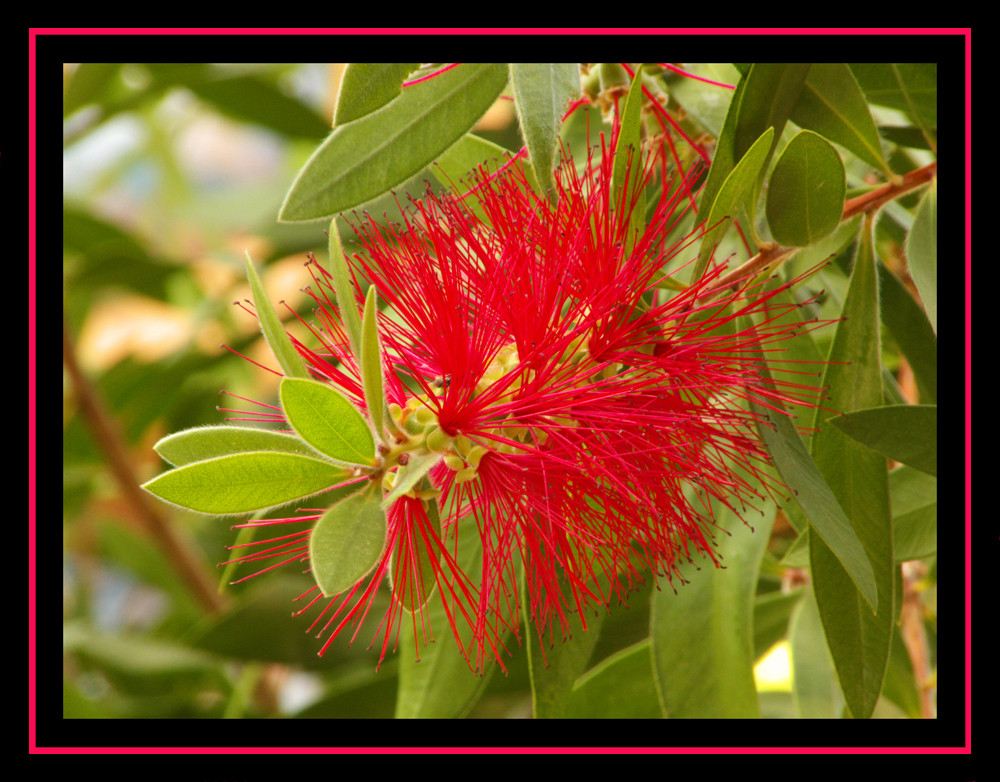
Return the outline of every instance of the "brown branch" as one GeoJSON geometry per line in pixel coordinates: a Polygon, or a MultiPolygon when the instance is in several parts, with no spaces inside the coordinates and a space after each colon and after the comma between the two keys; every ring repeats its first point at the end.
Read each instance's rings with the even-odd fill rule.
{"type": "Polygon", "coordinates": [[[133,471],[124,439],[92,384],[80,368],[64,316],[63,323],[63,359],[80,412],[98,447],[103,453],[109,468],[120,487],[124,500],[162,547],[166,555],[196,598],[210,611],[219,611],[226,602],[193,554],[186,546],[149,495],[140,488],[138,479],[133,471]]]}
{"type": "Polygon", "coordinates": [[[912,190],[927,184],[936,176],[937,162],[935,161],[923,167],[910,172],[869,192],[845,201],[842,222],[847,220],[862,212],[869,213],[879,208],[886,203],[912,190]]]}

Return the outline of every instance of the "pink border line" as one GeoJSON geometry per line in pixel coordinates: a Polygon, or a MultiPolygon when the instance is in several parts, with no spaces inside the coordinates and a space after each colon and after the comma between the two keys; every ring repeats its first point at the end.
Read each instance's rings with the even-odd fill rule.
{"type": "Polygon", "coordinates": [[[427,753],[472,754],[776,754],[971,754],[971,471],[971,310],[971,28],[444,28],[52,28],[29,28],[28,181],[29,215],[29,554],[29,753],[34,754],[338,754],[403,754],[427,753]],[[447,35],[651,35],[668,33],[674,35],[834,35],[914,35],[953,34],[965,37],[965,119],[966,123],[965,258],[965,405],[966,529],[965,546],[966,568],[965,649],[966,680],[965,747],[895,747],[553,747],[366,747],[344,748],[316,747],[38,747],[36,743],[36,573],[36,363],[37,336],[36,285],[36,37],[42,35],[397,35],[429,34],[447,35]]]}

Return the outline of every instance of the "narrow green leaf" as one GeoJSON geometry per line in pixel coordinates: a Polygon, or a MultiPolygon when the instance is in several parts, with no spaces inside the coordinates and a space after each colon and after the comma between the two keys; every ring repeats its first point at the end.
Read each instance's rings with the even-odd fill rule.
{"type": "Polygon", "coordinates": [[[258,319],[263,335],[286,377],[307,378],[309,374],[304,362],[292,343],[282,324],[281,320],[270,303],[265,290],[252,261],[247,252],[247,274],[258,319]]]}
{"type": "Polygon", "coordinates": [[[709,228],[703,237],[700,247],[699,258],[692,279],[699,279],[704,272],[715,246],[754,191],[756,180],[770,154],[774,129],[768,128],[742,157],[725,179],[711,207],[707,224],[709,228]]]}
{"type": "Polygon", "coordinates": [[[183,85],[202,99],[228,115],[242,121],[249,121],[271,129],[287,136],[316,139],[323,139],[329,131],[328,120],[300,100],[283,92],[276,83],[254,74],[243,74],[225,78],[188,79],[183,85]]]}
{"type": "Polygon", "coordinates": [[[723,184],[738,160],[735,153],[735,134],[740,102],[747,77],[743,74],[731,96],[721,130],[717,137],[715,153],[703,188],[699,197],[699,210],[703,212],[710,210],[723,184]]]}
{"type": "Polygon", "coordinates": [[[759,595],[754,599],[753,620],[754,641],[753,648],[754,661],[758,662],[778,643],[787,637],[789,624],[792,613],[802,596],[802,589],[795,589],[789,593],[779,590],[759,595]]]}
{"type": "Polygon", "coordinates": [[[865,95],[848,65],[844,63],[813,63],[799,97],[791,113],[791,120],[801,127],[816,132],[851,151],[861,159],[889,175],[891,172],[882,152],[880,137],[872,117],[865,95]]]}
{"type": "Polygon", "coordinates": [[[831,418],[827,422],[857,441],[891,459],[906,464],[930,475],[937,476],[937,405],[889,405],[875,408],[860,410],[831,418]]]}
{"type": "Polygon", "coordinates": [[[774,128],[773,142],[766,158],[772,153],[797,102],[811,67],[809,63],[754,63],[747,74],[745,86],[742,92],[734,138],[734,158],[739,159],[752,147],[767,128],[774,128]]]}
{"type": "Polygon", "coordinates": [[[331,222],[329,230],[329,251],[330,271],[340,316],[353,353],[356,357],[361,355],[361,322],[354,293],[355,290],[336,224],[337,220],[336,216],[331,222]]]}
{"type": "Polygon", "coordinates": [[[280,432],[248,427],[223,425],[194,428],[175,433],[161,439],[154,447],[161,457],[175,466],[181,466],[194,462],[238,452],[257,451],[270,451],[301,454],[314,457],[318,454],[298,437],[280,432]]]}
{"type": "Polygon", "coordinates": [[[566,715],[576,719],[658,719],[664,717],[653,682],[649,639],[645,639],[609,657],[590,670],[575,683],[566,710],[566,715]]]}
{"type": "Polygon", "coordinates": [[[621,203],[629,216],[629,222],[625,252],[630,253],[637,234],[644,230],[645,204],[645,193],[642,180],[641,138],[642,128],[642,68],[638,67],[629,90],[621,120],[621,127],[615,149],[611,180],[614,209],[621,203]]]}
{"type": "Polygon", "coordinates": [[[313,575],[324,596],[333,596],[351,588],[371,572],[381,558],[387,544],[387,522],[385,514],[380,507],[378,493],[368,488],[339,502],[326,511],[316,524],[309,539],[309,554],[313,575]]]}
{"type": "Polygon", "coordinates": [[[336,128],[300,171],[282,206],[279,220],[290,222],[326,219],[345,210],[360,206],[414,176],[469,131],[497,99],[506,85],[508,73],[505,65],[465,63],[426,81],[405,89],[402,95],[378,111],[336,128]]]}
{"type": "Polygon", "coordinates": [[[770,178],[766,201],[766,216],[774,239],[781,244],[791,246],[805,246],[813,244],[834,231],[841,220],[846,189],[846,175],[840,156],[830,143],[812,131],[801,131],[790,140],[779,157],[770,178]]]}
{"type": "MultiPolygon", "coordinates": [[[[831,426],[817,426],[820,430],[813,436],[812,451],[817,464],[861,541],[875,576],[878,610],[874,615],[841,563],[819,535],[809,535],[810,557],[814,589],[828,643],[848,707],[855,718],[869,718],[880,693],[888,656],[894,612],[894,561],[886,459],[831,426]]],[[[880,329],[876,266],[872,244],[872,227],[870,218],[864,224],[859,249],[823,380],[829,391],[824,407],[845,413],[881,405],[883,395],[879,337],[880,329]]]]}
{"type": "Polygon", "coordinates": [[[652,596],[651,620],[652,657],[657,691],[667,717],[675,718],[752,718],[760,715],[753,669],[754,658],[752,621],[754,598],[761,560],[766,548],[775,513],[774,504],[764,505],[764,517],[750,530],[730,509],[716,506],[715,524],[732,534],[720,533],[717,554],[724,569],[715,567],[707,558],[697,567],[692,564],[682,566],[682,575],[689,583],[678,583],[676,594],[665,585],[652,596]]]}
{"type": "MultiPolygon", "coordinates": [[[[792,490],[796,502],[809,521],[811,528],[821,537],[848,574],[873,611],[876,610],[878,598],[874,574],[862,543],[815,462],[806,449],[792,420],[787,416],[769,411],[758,405],[752,405],[756,412],[767,419],[770,425],[758,421],[758,431],[784,483],[792,490]]],[[[770,377],[765,366],[760,369],[763,376],[770,377]]]]}
{"type": "Polygon", "coordinates": [[[419,67],[419,63],[348,63],[344,70],[339,89],[334,114],[334,125],[339,126],[361,118],[377,110],[401,95],[403,82],[407,75],[419,67]]]}
{"type": "Polygon", "coordinates": [[[281,381],[279,394],[286,419],[304,441],[326,456],[344,464],[370,466],[375,462],[375,444],[371,429],[363,416],[346,397],[329,385],[311,380],[286,378],[281,381]]]}
{"type": "Polygon", "coordinates": [[[937,478],[904,465],[892,470],[889,475],[889,483],[894,530],[894,555],[897,563],[934,555],[937,550],[937,478]]]}
{"type": "Polygon", "coordinates": [[[441,453],[430,453],[420,456],[411,457],[406,465],[397,469],[394,487],[382,500],[382,506],[385,510],[397,499],[413,489],[417,484],[443,457],[441,453]]]}
{"type": "Polygon", "coordinates": [[[926,313],[935,334],[937,330],[937,190],[935,179],[923,197],[919,206],[906,242],[906,255],[911,276],[918,291],[926,313]]]}
{"type": "Polygon", "coordinates": [[[67,116],[83,106],[93,102],[98,102],[109,89],[118,76],[123,63],[88,63],[84,62],[77,65],[64,92],[63,99],[63,115],[67,116]]]}
{"type": "Polygon", "coordinates": [[[368,291],[362,322],[362,332],[360,362],[364,393],[368,413],[377,437],[384,440],[384,422],[388,418],[383,387],[384,382],[380,340],[378,335],[377,318],[378,307],[375,287],[371,286],[368,291]]]}
{"type": "Polygon", "coordinates": [[[322,460],[294,453],[265,452],[249,452],[222,456],[188,464],[160,475],[142,486],[163,500],[188,509],[211,514],[236,514],[274,507],[320,492],[345,480],[348,475],[343,469],[322,460]]]}
{"type": "Polygon", "coordinates": [[[563,115],[571,98],[578,96],[580,89],[579,65],[575,63],[509,63],[510,79],[516,111],[529,156],[529,164],[542,191],[554,193],[555,183],[553,172],[557,155],[557,143],[563,115]]]}
{"type": "Polygon", "coordinates": [[[887,106],[907,113],[921,129],[933,149],[936,143],[933,131],[937,124],[937,62],[914,62],[910,63],[849,63],[850,67],[868,100],[874,104],[887,106]]]}

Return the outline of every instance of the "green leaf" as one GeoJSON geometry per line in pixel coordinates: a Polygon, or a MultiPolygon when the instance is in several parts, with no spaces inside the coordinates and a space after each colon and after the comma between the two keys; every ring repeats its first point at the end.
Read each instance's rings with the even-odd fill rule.
{"type": "Polygon", "coordinates": [[[774,239],[783,245],[807,247],[833,232],[841,220],[846,190],[845,170],[839,154],[826,140],[811,131],[801,131],[790,140],[777,160],[769,182],[766,203],[766,216],[774,239]]]}
{"type": "Polygon", "coordinates": [[[387,544],[387,523],[385,514],[380,506],[378,493],[369,488],[336,503],[318,520],[310,536],[309,553],[313,575],[324,596],[331,597],[351,588],[371,572],[380,560],[387,544]]]}
{"type": "Polygon", "coordinates": [[[249,452],[222,456],[188,464],[160,475],[142,486],[166,502],[207,514],[239,514],[277,506],[320,492],[345,480],[348,475],[343,469],[322,460],[294,453],[265,452],[249,452]]]}
{"type": "Polygon", "coordinates": [[[414,488],[417,484],[444,456],[439,453],[429,453],[419,456],[411,456],[407,464],[399,468],[396,473],[395,482],[391,491],[382,499],[382,506],[385,510],[396,500],[414,488]]]}
{"type": "Polygon", "coordinates": [[[350,272],[340,239],[335,217],[331,222],[329,230],[329,252],[330,268],[335,296],[343,325],[355,358],[361,355],[361,324],[350,272]]]}
{"type": "Polygon", "coordinates": [[[797,102],[810,69],[810,63],[754,63],[746,76],[746,83],[742,92],[734,137],[734,156],[737,160],[747,152],[768,128],[773,128],[774,132],[772,147],[768,150],[767,160],[773,151],[797,102]]]}
{"type": "Polygon", "coordinates": [[[693,563],[680,566],[682,575],[689,583],[678,583],[676,593],[665,585],[653,595],[651,614],[651,640],[655,682],[661,703],[667,716],[673,718],[750,718],[760,716],[753,669],[754,659],[752,618],[755,592],[761,560],[766,548],[775,513],[774,503],[766,503],[762,520],[751,531],[732,511],[717,504],[715,510],[715,524],[732,534],[720,533],[716,555],[725,569],[718,568],[707,559],[697,568],[693,563]]]}
{"type": "Polygon", "coordinates": [[[937,189],[935,179],[922,199],[916,214],[906,242],[906,256],[911,276],[918,291],[930,324],[936,333],[937,326],[937,189]]]}
{"type": "Polygon", "coordinates": [[[850,67],[868,100],[878,105],[887,106],[908,113],[917,123],[925,128],[931,128],[937,126],[937,62],[913,62],[909,63],[850,63],[850,67]]]}
{"type": "MultiPolygon", "coordinates": [[[[888,656],[894,612],[894,585],[895,571],[886,459],[829,425],[814,434],[812,448],[816,463],[861,540],[875,576],[878,612],[874,614],[835,555],[819,535],[809,535],[813,584],[825,633],[848,707],[855,718],[869,718],[880,693],[888,656]]],[[[880,329],[876,265],[872,245],[872,227],[870,217],[863,225],[861,241],[823,379],[829,390],[824,407],[845,413],[881,405],[883,395],[879,337],[880,329]]]]}
{"type": "Polygon", "coordinates": [[[292,222],[324,219],[367,202],[414,176],[468,132],[498,98],[507,83],[506,65],[466,63],[425,82],[407,88],[400,97],[376,112],[336,128],[300,171],[283,204],[279,220],[292,222]]]}
{"type": "Polygon", "coordinates": [[[377,325],[377,298],[375,287],[371,286],[368,291],[362,322],[362,331],[360,365],[366,404],[376,435],[380,440],[384,438],[384,422],[388,417],[383,385],[384,381],[381,351],[377,325]]]}
{"type": "Polygon", "coordinates": [[[270,451],[301,454],[316,458],[317,452],[296,436],[275,431],[248,427],[223,425],[194,428],[175,433],[161,439],[154,447],[161,457],[175,466],[181,466],[191,463],[238,452],[259,451],[270,451]]]}
{"type": "Polygon", "coordinates": [[[889,473],[889,483],[894,529],[894,555],[897,563],[935,555],[937,547],[937,478],[907,466],[900,466],[889,473]]]}
{"type": "Polygon", "coordinates": [[[107,93],[109,88],[115,81],[123,63],[79,63],[70,78],[63,95],[63,116],[67,116],[87,104],[100,101],[103,95],[107,93]]]}
{"type": "Polygon", "coordinates": [[[767,128],[726,177],[710,210],[707,224],[709,228],[703,237],[700,247],[699,258],[692,279],[699,279],[707,266],[715,245],[720,240],[739,210],[743,208],[753,192],[757,178],[770,154],[775,129],[767,128]]]}
{"type": "Polygon", "coordinates": [[[930,475],[937,476],[937,424],[936,405],[889,405],[875,408],[860,410],[828,419],[828,422],[855,440],[891,459],[906,464],[930,475]]]}
{"type": "MultiPolygon", "coordinates": [[[[454,187],[459,180],[465,178],[468,174],[487,162],[502,161],[510,157],[512,153],[504,147],[473,134],[466,134],[438,158],[437,164],[430,169],[438,181],[444,186],[450,188],[454,187]]],[[[472,208],[476,206],[474,200],[470,199],[472,208]]],[[[497,165],[489,165],[492,170],[497,165]]]]}
{"type": "Polygon", "coordinates": [[[309,373],[300,355],[293,345],[283,326],[282,322],[270,303],[252,260],[247,252],[247,274],[258,319],[263,335],[286,377],[307,378],[309,373]]]}
{"type": "Polygon", "coordinates": [[[653,686],[649,639],[645,639],[608,657],[576,681],[566,709],[566,715],[576,719],[658,719],[664,717],[653,686]]]}
{"type": "Polygon", "coordinates": [[[922,403],[934,403],[937,399],[937,338],[925,312],[897,276],[883,264],[879,264],[879,288],[881,300],[880,314],[884,323],[913,370],[922,403]]]}
{"type": "Polygon", "coordinates": [[[553,174],[557,152],[557,143],[563,115],[571,98],[578,96],[580,89],[579,65],[575,63],[510,63],[510,81],[519,122],[529,155],[530,166],[542,191],[555,192],[555,182],[553,174]]]}
{"type": "Polygon", "coordinates": [[[282,407],[287,421],[308,444],[328,457],[344,464],[369,466],[375,463],[375,444],[371,429],[364,417],[346,397],[329,385],[317,381],[286,377],[282,380],[279,390],[282,407]]]}
{"type": "Polygon", "coordinates": [[[641,158],[642,108],[643,96],[640,66],[636,71],[629,90],[621,120],[621,126],[614,153],[612,176],[613,209],[622,204],[630,219],[624,253],[630,253],[637,234],[644,230],[645,194],[642,178],[643,163],[641,158]]]}
{"type": "Polygon", "coordinates": [[[717,138],[716,148],[705,184],[699,197],[700,211],[704,212],[711,209],[720,189],[735,165],[738,159],[735,153],[735,134],[739,111],[740,100],[746,83],[746,78],[743,74],[732,94],[721,130],[717,138]]]}
{"type": "Polygon", "coordinates": [[[791,113],[791,120],[802,128],[814,131],[849,150],[861,159],[890,176],[891,171],[883,155],[878,131],[872,118],[868,103],[857,81],[846,63],[813,63],[801,93],[791,113]]]}
{"type": "MultiPolygon", "coordinates": [[[[753,408],[771,424],[759,422],[757,428],[783,481],[793,492],[796,503],[808,519],[811,527],[824,541],[871,607],[872,611],[876,610],[878,598],[874,574],[863,545],[815,462],[806,449],[791,419],[779,413],[773,413],[754,403],[753,408]]],[[[760,369],[763,376],[770,377],[765,366],[760,369]]],[[[773,401],[774,407],[780,407],[779,402],[773,401]]]]}
{"type": "Polygon", "coordinates": [[[354,121],[374,112],[401,95],[403,82],[406,76],[418,68],[420,63],[348,63],[344,70],[339,89],[334,114],[334,125],[338,126],[354,121]]]}

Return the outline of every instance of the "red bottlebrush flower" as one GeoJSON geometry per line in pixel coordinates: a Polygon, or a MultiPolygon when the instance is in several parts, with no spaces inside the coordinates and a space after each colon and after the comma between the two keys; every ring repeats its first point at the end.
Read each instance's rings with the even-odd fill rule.
{"type": "MultiPolygon", "coordinates": [[[[384,657],[404,616],[421,629],[421,608],[435,587],[456,638],[474,669],[502,656],[505,632],[518,633],[519,604],[525,602],[541,636],[568,632],[569,615],[619,600],[649,573],[674,580],[680,561],[714,554],[710,497],[740,511],[772,489],[750,402],[763,406],[802,389],[763,379],[760,368],[772,343],[802,329],[775,300],[778,290],[745,284],[740,290],[712,291],[724,269],[717,266],[669,297],[653,283],[696,252],[701,230],[676,237],[690,183],[665,181],[648,221],[631,220],[634,200],[612,189],[613,156],[605,149],[578,170],[571,158],[558,170],[555,199],[536,195],[516,167],[491,178],[482,175],[470,194],[429,194],[403,211],[403,223],[386,228],[369,221],[357,230],[364,251],[353,258],[355,283],[369,282],[388,309],[379,322],[388,407],[402,436],[387,437],[385,487],[409,459],[437,458],[422,484],[389,507],[387,547],[373,571],[351,590],[326,603],[312,627],[333,638],[366,618],[379,586],[388,579],[394,597],[379,627],[384,657]],[[470,543],[457,535],[460,524],[475,530],[472,545],[482,547],[482,566],[468,573],[459,564],[470,543]]],[[[311,371],[364,409],[362,376],[338,313],[328,273],[314,266],[318,351],[295,342],[311,371]]],[[[302,559],[309,529],[287,539],[270,539],[257,558],[302,559]]],[[[301,598],[318,607],[323,599],[316,587],[301,598]]]]}

